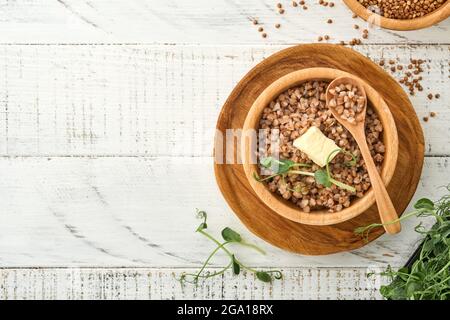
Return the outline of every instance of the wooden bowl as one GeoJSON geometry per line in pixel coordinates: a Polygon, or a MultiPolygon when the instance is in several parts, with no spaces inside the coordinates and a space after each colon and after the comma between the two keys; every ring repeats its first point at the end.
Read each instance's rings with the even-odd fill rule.
{"type": "Polygon", "coordinates": [[[369,22],[380,26],[389,29],[402,31],[422,29],[436,24],[444,20],[450,16],[450,2],[449,0],[443,5],[436,10],[422,17],[404,20],[386,18],[372,12],[362,5],[356,0],[344,0],[347,6],[356,14],[363,19],[369,22]]]}
{"type": "MultiPolygon", "coordinates": [[[[375,200],[372,188],[361,198],[353,200],[351,206],[339,212],[331,213],[326,210],[314,211],[307,213],[302,211],[299,207],[270,191],[265,183],[260,183],[254,179],[254,173],[260,174],[251,146],[256,145],[256,136],[245,132],[258,132],[260,119],[264,108],[281,93],[306,81],[313,80],[322,80],[331,81],[337,77],[348,76],[355,76],[340,70],[329,68],[309,68],[290,73],[280,78],[267,87],[258,97],[252,106],[245,120],[241,142],[241,158],[246,176],[251,186],[261,201],[281,216],[296,222],[311,225],[327,225],[336,224],[353,218],[361,214],[374,204],[375,200]]],[[[384,183],[388,184],[394,173],[397,161],[398,151],[398,137],[395,122],[389,108],[380,95],[362,79],[358,78],[363,84],[367,94],[368,100],[377,113],[383,125],[383,141],[386,147],[385,156],[382,168],[382,176],[384,183]]]]}

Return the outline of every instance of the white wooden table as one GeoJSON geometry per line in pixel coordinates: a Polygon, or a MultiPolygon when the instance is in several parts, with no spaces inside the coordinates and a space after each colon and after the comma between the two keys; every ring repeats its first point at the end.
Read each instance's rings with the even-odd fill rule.
{"type": "MultiPolygon", "coordinates": [[[[406,222],[402,233],[394,237],[385,236],[360,250],[323,257],[307,257],[284,252],[263,242],[245,229],[226,204],[216,186],[212,165],[213,132],[220,108],[235,84],[248,70],[270,54],[293,44],[315,42],[319,35],[330,34],[332,44],[358,36],[353,24],[365,25],[362,20],[356,20],[340,0],[334,8],[325,8],[310,0],[308,10],[294,9],[285,0],[286,14],[280,16],[274,9],[277,1],[267,0],[171,0],[89,0],[0,0],[0,234],[0,299],[61,298],[133,299],[138,298],[167,299],[180,298],[275,299],[328,298],[379,299],[378,287],[383,280],[377,277],[367,280],[367,270],[403,265],[420,240],[413,230],[414,220],[406,222]],[[266,257],[240,251],[244,261],[253,266],[283,268],[285,279],[269,285],[260,283],[251,275],[234,276],[227,274],[198,286],[181,288],[175,277],[183,271],[197,268],[213,247],[207,240],[196,233],[195,207],[208,210],[210,230],[217,233],[226,225],[238,230],[250,241],[255,241],[267,250],[266,257]],[[262,39],[250,18],[258,18],[268,32],[268,39],[262,39]],[[326,24],[327,18],[333,18],[334,24],[326,24]],[[282,23],[279,31],[274,28],[275,23],[282,23]]],[[[438,116],[423,124],[426,141],[426,156],[423,174],[415,199],[432,195],[436,198],[443,192],[436,188],[449,182],[450,132],[450,92],[449,88],[450,24],[449,20],[426,30],[404,33],[385,30],[371,30],[369,39],[355,49],[374,59],[399,59],[405,64],[411,57],[429,60],[423,83],[425,91],[411,98],[420,119],[433,110],[438,116]],[[427,92],[440,93],[441,99],[428,101],[427,92]]],[[[213,266],[220,267],[225,260],[219,258],[213,266]]]]}

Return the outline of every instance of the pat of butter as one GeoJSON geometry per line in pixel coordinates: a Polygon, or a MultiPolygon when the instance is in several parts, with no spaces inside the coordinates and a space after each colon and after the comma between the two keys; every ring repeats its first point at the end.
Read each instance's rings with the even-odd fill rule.
{"type": "MultiPolygon", "coordinates": [[[[335,144],[335,142],[327,137],[316,127],[312,126],[301,136],[293,142],[293,146],[297,148],[303,152],[315,163],[321,167],[325,166],[328,157],[331,153],[337,149],[341,149],[335,144]]],[[[330,157],[329,162],[339,153],[337,151],[330,157]]]]}

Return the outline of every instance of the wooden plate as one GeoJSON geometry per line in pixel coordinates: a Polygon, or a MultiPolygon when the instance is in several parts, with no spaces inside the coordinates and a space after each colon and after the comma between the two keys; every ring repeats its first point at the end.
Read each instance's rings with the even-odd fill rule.
{"type": "Polygon", "coordinates": [[[356,14],[363,19],[369,22],[388,29],[404,31],[422,29],[436,24],[446,19],[450,16],[450,1],[448,1],[436,10],[422,17],[411,19],[394,19],[386,18],[380,15],[375,14],[362,5],[356,0],[344,0],[347,6],[356,14]]]}
{"type": "MultiPolygon", "coordinates": [[[[267,184],[257,182],[253,177],[255,173],[259,174],[259,167],[253,158],[255,150],[251,146],[256,147],[257,136],[248,135],[241,139],[241,157],[244,171],[250,185],[259,198],[263,202],[275,212],[286,218],[298,223],[313,225],[328,225],[337,224],[353,218],[364,212],[375,203],[375,194],[373,188],[369,189],[363,197],[354,200],[351,206],[338,212],[331,213],[327,210],[316,210],[313,214],[305,212],[297,206],[270,191],[267,184]]],[[[249,110],[243,126],[243,132],[258,132],[259,124],[263,110],[280,94],[288,89],[310,80],[325,80],[330,82],[337,78],[344,77],[354,77],[352,74],[332,68],[304,68],[290,73],[278,79],[265,89],[249,110]]],[[[385,147],[384,159],[381,174],[383,180],[387,185],[394,174],[398,155],[398,137],[394,119],[387,105],[379,93],[362,79],[358,78],[363,85],[370,104],[377,114],[384,128],[382,136],[385,147]]]]}
{"type": "MultiPolygon", "coordinates": [[[[324,44],[310,44],[292,47],[281,51],[269,57],[255,67],[240,81],[224,104],[217,123],[217,129],[225,135],[226,129],[240,129],[251,106],[262,91],[275,80],[293,71],[313,67],[327,67],[339,69],[353,74],[363,79],[379,92],[388,105],[394,117],[398,129],[399,149],[397,168],[388,187],[388,191],[398,212],[403,213],[415,192],[421,174],[424,157],[424,141],[422,129],[414,110],[406,94],[397,82],[372,61],[353,50],[338,45],[324,44]]],[[[364,240],[354,235],[354,228],[379,221],[376,204],[357,217],[342,223],[326,226],[316,226],[300,224],[281,217],[261,202],[251,187],[240,164],[221,164],[215,163],[214,167],[217,182],[224,197],[232,209],[251,232],[270,243],[285,250],[308,255],[323,255],[356,249],[367,244],[364,240]]],[[[369,241],[372,241],[385,232],[381,229],[377,229],[370,236],[369,241]]],[[[218,155],[225,150],[215,150],[218,155]]]]}

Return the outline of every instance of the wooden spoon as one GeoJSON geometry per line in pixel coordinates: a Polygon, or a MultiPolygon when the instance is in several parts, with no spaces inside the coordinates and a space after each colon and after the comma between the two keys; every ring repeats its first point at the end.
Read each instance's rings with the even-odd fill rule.
{"type": "MultiPolygon", "coordinates": [[[[350,122],[339,115],[334,107],[329,107],[333,115],[352,135],[356,141],[358,145],[366,165],[367,169],[374,192],[381,220],[383,224],[396,220],[398,216],[380,175],[377,170],[366,141],[365,130],[365,121],[367,105],[367,98],[365,90],[359,81],[350,77],[340,77],[331,82],[327,88],[326,97],[326,102],[328,106],[333,96],[329,91],[337,86],[344,84],[350,84],[355,87],[357,87],[359,92],[364,97],[365,103],[358,121],[350,122]]],[[[395,234],[401,231],[401,227],[400,222],[391,223],[383,226],[388,234],[395,234]]]]}

